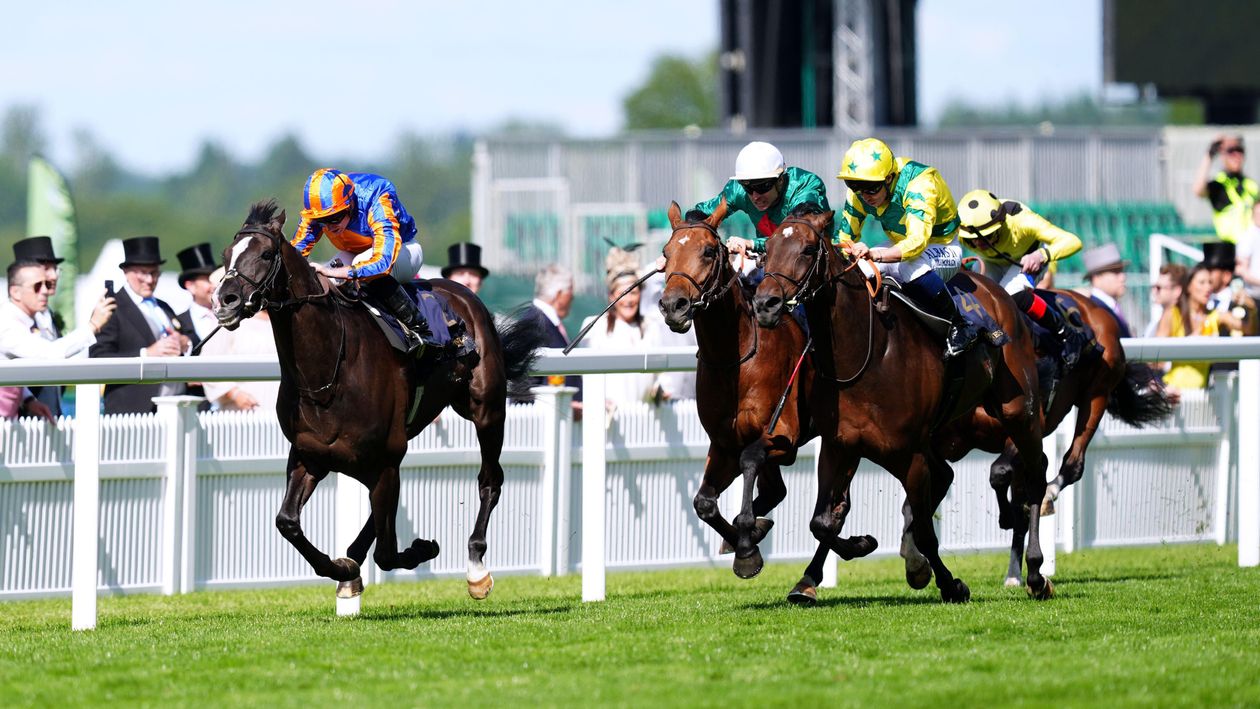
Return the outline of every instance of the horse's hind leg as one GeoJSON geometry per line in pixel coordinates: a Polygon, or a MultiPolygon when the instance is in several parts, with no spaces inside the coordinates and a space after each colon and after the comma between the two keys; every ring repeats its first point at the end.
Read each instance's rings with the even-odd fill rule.
{"type": "Polygon", "coordinates": [[[1011,504],[1009,497],[1013,468],[1012,462],[1015,455],[1015,449],[1008,440],[1003,451],[990,467],[990,485],[996,496],[998,507],[998,521],[1000,529],[1013,529],[1015,525],[1015,511],[1011,504]]]}
{"type": "Polygon", "coordinates": [[[422,563],[436,557],[440,550],[436,541],[420,539],[415,539],[407,549],[399,553],[396,532],[396,521],[400,484],[398,463],[394,463],[382,471],[370,492],[371,516],[375,523],[376,545],[373,557],[378,566],[385,571],[397,569],[414,569],[422,563]]]}
{"type": "Polygon", "coordinates": [[[487,549],[486,537],[489,519],[500,498],[504,475],[500,462],[500,458],[504,437],[505,412],[501,410],[496,414],[492,413],[476,428],[482,461],[478,476],[479,508],[473,530],[468,542],[468,564],[466,579],[470,596],[479,600],[486,598],[493,589],[493,577],[485,565],[484,556],[487,549]]]}
{"type": "Polygon", "coordinates": [[[1086,451],[1099,426],[1106,409],[1107,396],[1093,397],[1089,403],[1087,416],[1082,416],[1084,408],[1078,408],[1076,423],[1072,442],[1061,463],[1058,474],[1048,485],[1041,509],[1041,516],[1054,515],[1054,502],[1063,489],[1079,481],[1083,475],[1086,451]]]}
{"type": "Polygon", "coordinates": [[[304,534],[300,524],[301,511],[320,481],[326,474],[317,475],[311,472],[297,455],[296,449],[291,447],[287,467],[287,486],[281,508],[276,518],[276,527],[282,535],[307,561],[318,575],[342,582],[352,581],[360,577],[359,565],[354,560],[342,558],[335,561],[315,547],[304,534]]]}

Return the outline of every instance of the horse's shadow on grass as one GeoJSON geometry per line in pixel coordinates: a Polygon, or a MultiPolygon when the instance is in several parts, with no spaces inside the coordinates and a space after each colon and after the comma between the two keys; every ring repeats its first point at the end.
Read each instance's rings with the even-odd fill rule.
{"type": "MultiPolygon", "coordinates": [[[[813,608],[831,608],[900,607],[934,605],[940,605],[942,602],[938,596],[934,595],[904,596],[891,595],[883,596],[868,595],[860,596],[835,596],[819,599],[813,608]]],[[[778,610],[787,607],[796,607],[785,599],[780,598],[776,600],[759,601],[745,604],[741,607],[748,610],[778,610]]],[[[983,599],[973,599],[971,603],[985,603],[983,599]]]]}
{"type": "Polygon", "coordinates": [[[537,616],[539,617],[569,613],[578,609],[579,604],[575,602],[541,607],[526,608],[472,607],[458,609],[450,608],[438,609],[415,605],[396,606],[366,611],[357,618],[358,622],[389,622],[414,619],[435,620],[443,620],[453,618],[507,618],[537,616]]]}

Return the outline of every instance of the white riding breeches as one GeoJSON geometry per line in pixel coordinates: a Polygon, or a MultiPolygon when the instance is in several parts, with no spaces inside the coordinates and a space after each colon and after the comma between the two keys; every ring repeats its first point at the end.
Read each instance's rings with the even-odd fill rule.
{"type": "Polygon", "coordinates": [[[961,267],[962,257],[962,249],[956,240],[948,245],[931,244],[913,259],[896,262],[875,264],[881,273],[892,276],[902,283],[907,283],[920,277],[933,270],[946,282],[955,275],[961,267]]]}
{"type": "MultiPolygon", "coordinates": [[[[423,264],[423,251],[421,245],[416,241],[401,244],[396,260],[395,258],[390,273],[399,282],[408,283],[413,280],[423,264]]],[[[334,259],[329,262],[330,268],[337,260],[343,265],[348,264],[360,264],[370,259],[373,251],[369,249],[358,254],[342,251],[338,251],[334,259]]]]}
{"type": "Polygon", "coordinates": [[[1020,265],[983,259],[985,266],[985,275],[997,282],[1011,295],[1034,287],[1035,283],[1032,276],[1024,271],[1020,265]]]}

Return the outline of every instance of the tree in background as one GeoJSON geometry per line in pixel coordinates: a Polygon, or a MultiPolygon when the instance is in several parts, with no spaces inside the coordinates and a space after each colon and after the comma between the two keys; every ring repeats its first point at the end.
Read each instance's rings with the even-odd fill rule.
{"type": "Polygon", "coordinates": [[[680,129],[690,126],[705,128],[718,126],[717,67],[716,53],[711,53],[704,57],[694,60],[683,57],[667,55],[656,58],[644,84],[629,94],[624,100],[625,128],[629,130],[680,129]]]}

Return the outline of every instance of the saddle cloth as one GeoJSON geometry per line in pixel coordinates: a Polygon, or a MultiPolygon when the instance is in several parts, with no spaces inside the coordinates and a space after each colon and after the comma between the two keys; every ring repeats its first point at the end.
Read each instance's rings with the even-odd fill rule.
{"type": "MultiPolygon", "coordinates": [[[[959,273],[946,284],[958,310],[968,322],[977,328],[983,335],[985,341],[995,347],[999,347],[1009,342],[1009,336],[983,306],[974,294],[955,286],[960,285],[966,288],[971,288],[971,282],[959,273]]],[[[885,277],[884,284],[892,293],[912,308],[929,328],[943,336],[949,324],[938,316],[927,311],[920,305],[912,300],[902,289],[900,284],[893,279],[885,277]]]]}
{"type": "MultiPolygon", "coordinates": [[[[424,338],[426,344],[441,352],[452,340],[451,329],[463,322],[444,297],[433,291],[429,282],[425,280],[417,280],[410,283],[402,284],[403,289],[411,298],[428,324],[432,336],[424,338]]],[[[395,348],[405,350],[405,338],[402,327],[393,315],[384,309],[374,305],[369,305],[369,309],[377,318],[395,348]]]]}

